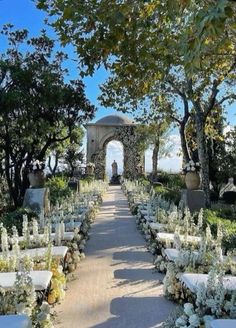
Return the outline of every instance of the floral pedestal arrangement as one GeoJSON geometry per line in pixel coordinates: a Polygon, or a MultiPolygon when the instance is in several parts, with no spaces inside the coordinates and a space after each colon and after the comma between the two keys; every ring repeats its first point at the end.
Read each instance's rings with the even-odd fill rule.
{"type": "Polygon", "coordinates": [[[199,189],[200,185],[200,177],[198,173],[199,172],[187,172],[185,178],[185,183],[188,190],[195,190],[199,189]]]}
{"type": "Polygon", "coordinates": [[[200,169],[200,165],[197,161],[196,163],[192,160],[191,160],[184,166],[185,180],[186,186],[188,190],[195,190],[199,189],[200,185],[200,178],[199,173],[200,169]]]}
{"type": "Polygon", "coordinates": [[[45,164],[44,163],[37,160],[36,161],[30,164],[29,169],[28,180],[29,178],[30,186],[33,188],[40,188],[44,187],[45,178],[44,173],[45,164]]]}
{"type": "Polygon", "coordinates": [[[45,179],[44,172],[42,171],[39,171],[35,172],[30,172],[28,175],[29,183],[30,181],[30,186],[33,188],[40,188],[44,187],[45,179]]]}
{"type": "Polygon", "coordinates": [[[201,184],[199,172],[200,170],[200,164],[191,160],[185,166],[183,172],[184,170],[185,176],[185,181],[187,189],[183,189],[182,192],[181,199],[185,206],[187,206],[190,210],[192,214],[194,211],[198,211],[202,208],[205,208],[205,197],[204,193],[200,188],[200,184],[201,184]]]}

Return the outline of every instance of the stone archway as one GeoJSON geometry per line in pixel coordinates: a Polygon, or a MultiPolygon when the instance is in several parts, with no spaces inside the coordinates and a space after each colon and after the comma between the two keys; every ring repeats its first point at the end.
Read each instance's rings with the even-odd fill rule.
{"type": "Polygon", "coordinates": [[[124,177],[133,179],[137,177],[139,173],[139,168],[141,164],[144,168],[144,154],[139,151],[137,145],[137,135],[135,131],[137,125],[128,118],[123,116],[112,115],[105,117],[93,124],[87,124],[87,162],[93,162],[95,165],[95,172],[96,178],[100,179],[104,179],[105,175],[106,151],[107,144],[111,141],[114,140],[120,141],[123,145],[124,153],[124,171],[123,173],[124,177]]]}

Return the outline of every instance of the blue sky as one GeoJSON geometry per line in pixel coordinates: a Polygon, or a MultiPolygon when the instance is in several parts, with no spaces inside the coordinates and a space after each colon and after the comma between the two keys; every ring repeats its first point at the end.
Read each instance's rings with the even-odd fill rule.
{"type": "MultiPolygon", "coordinates": [[[[29,30],[31,36],[37,36],[42,28],[46,28],[49,36],[56,39],[56,35],[52,29],[44,24],[44,19],[46,16],[44,12],[37,10],[32,0],[0,0],[0,26],[7,23],[11,23],[17,28],[25,28],[29,30]]],[[[97,98],[99,94],[99,84],[105,81],[107,74],[105,70],[101,69],[92,77],[87,77],[83,80],[86,86],[86,95],[94,105],[95,104],[98,109],[96,114],[95,121],[103,116],[117,113],[113,108],[104,108],[98,103],[97,98]]],[[[67,78],[74,79],[79,78],[78,72],[76,68],[76,62],[77,56],[73,52],[73,48],[69,46],[63,50],[69,54],[70,59],[66,65],[69,70],[69,77],[67,78]]],[[[161,160],[161,167],[162,167],[168,170],[178,170],[180,161],[173,152],[173,157],[170,159],[165,159],[161,160]]],[[[236,125],[236,103],[228,108],[227,121],[232,125],[236,125]]],[[[4,50],[6,43],[0,35],[0,52],[4,50]]],[[[173,131],[173,137],[176,143],[176,153],[179,146],[177,138],[177,132],[173,131]]],[[[150,167],[150,151],[146,161],[148,168],[150,167]]],[[[115,146],[118,145],[114,143],[111,147],[111,152],[113,151],[115,156],[115,146]]],[[[120,153],[116,156],[120,157],[120,153]]],[[[58,43],[58,49],[60,46],[58,43]]]]}
{"type": "MultiPolygon", "coordinates": [[[[25,28],[29,30],[31,36],[37,36],[42,28],[46,28],[48,35],[52,38],[56,39],[57,37],[53,30],[48,26],[44,24],[44,20],[46,16],[43,11],[37,10],[32,0],[0,0],[0,27],[4,24],[9,23],[13,24],[17,28],[25,28]]],[[[86,86],[86,93],[91,102],[97,106],[99,110],[97,112],[96,116],[96,120],[105,115],[113,113],[116,113],[116,111],[110,108],[109,109],[103,108],[98,104],[97,98],[99,91],[99,85],[105,80],[107,75],[105,70],[101,69],[92,77],[88,77],[83,80],[86,86]]],[[[74,54],[72,46],[68,46],[62,50],[69,54],[69,59],[66,66],[69,70],[69,79],[75,79],[79,78],[78,70],[77,70],[75,61],[77,58],[76,54],[74,54]]],[[[0,36],[0,51],[2,51],[6,46],[5,38],[0,36]]],[[[56,47],[60,48],[59,43],[56,47]]]]}

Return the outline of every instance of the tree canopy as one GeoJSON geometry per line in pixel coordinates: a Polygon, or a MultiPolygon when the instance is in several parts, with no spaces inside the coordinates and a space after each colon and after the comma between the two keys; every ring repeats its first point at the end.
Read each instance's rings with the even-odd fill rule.
{"type": "Polygon", "coordinates": [[[63,61],[67,58],[63,53],[54,51],[54,42],[46,36],[45,31],[38,38],[29,38],[27,30],[16,31],[10,26],[5,26],[2,32],[8,39],[9,47],[0,57],[0,152],[2,156],[1,161],[2,167],[7,180],[10,193],[15,205],[21,204],[25,189],[28,185],[27,178],[27,168],[33,159],[44,160],[50,148],[72,137],[80,125],[93,117],[95,108],[89,102],[85,95],[83,83],[79,80],[64,82],[66,72],[63,68],[63,61]]]}
{"type": "MultiPolygon", "coordinates": [[[[207,204],[209,205],[209,164],[206,135],[205,131],[207,119],[213,110],[225,102],[235,101],[235,73],[236,63],[234,23],[235,13],[235,3],[231,1],[221,0],[217,2],[210,1],[140,1],[136,0],[132,1],[83,1],[69,2],[65,1],[37,0],[38,7],[47,11],[51,17],[51,23],[58,33],[63,44],[72,42],[78,53],[82,74],[93,74],[96,68],[103,65],[110,70],[111,75],[107,82],[102,88],[102,99],[105,104],[113,104],[126,110],[127,106],[132,106],[136,111],[138,104],[148,98],[158,100],[161,105],[163,97],[170,104],[174,104],[171,115],[181,126],[183,139],[185,126],[191,115],[195,125],[199,159],[201,163],[202,173],[202,182],[207,204]],[[182,103],[182,118],[179,119],[180,112],[178,98],[182,103]]],[[[161,110],[166,110],[160,105],[161,110]]]]}

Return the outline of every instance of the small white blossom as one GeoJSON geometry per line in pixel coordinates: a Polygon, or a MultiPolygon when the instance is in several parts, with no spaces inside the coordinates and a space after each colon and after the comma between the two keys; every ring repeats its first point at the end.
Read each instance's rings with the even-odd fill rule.
{"type": "Polygon", "coordinates": [[[182,316],[178,318],[175,322],[176,327],[181,327],[187,324],[187,323],[186,319],[182,316]]]}
{"type": "Polygon", "coordinates": [[[200,326],[200,320],[198,315],[196,314],[194,314],[189,317],[189,322],[191,325],[191,327],[196,327],[196,328],[200,326]]]}
{"type": "Polygon", "coordinates": [[[194,314],[194,309],[193,304],[189,303],[185,303],[184,306],[184,313],[189,316],[192,316],[190,315],[194,314]]]}

